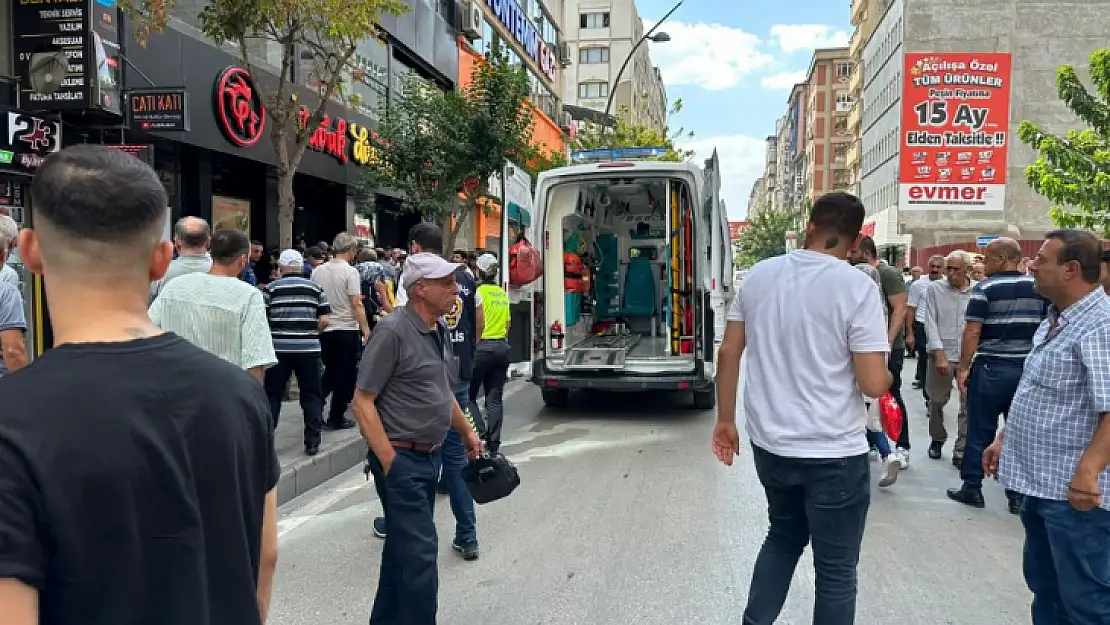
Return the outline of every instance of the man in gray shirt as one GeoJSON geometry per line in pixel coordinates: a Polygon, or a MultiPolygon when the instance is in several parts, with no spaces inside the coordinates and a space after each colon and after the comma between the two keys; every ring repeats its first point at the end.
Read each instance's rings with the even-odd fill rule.
{"type": "Polygon", "coordinates": [[[178,257],[171,262],[164,277],[160,280],[153,282],[151,286],[151,301],[155,300],[164,285],[179,276],[194,273],[206,273],[212,268],[212,261],[208,253],[211,237],[211,228],[206,220],[196,217],[183,217],[176,222],[173,230],[175,247],[178,252],[178,257]]]}
{"type": "MultiPolygon", "coordinates": [[[[944,408],[951,396],[956,367],[960,360],[962,336],[966,325],[965,314],[970,299],[972,286],[969,276],[971,258],[965,251],[956,251],[949,254],[946,260],[946,279],[931,283],[924,293],[925,309],[925,330],[929,360],[925,383],[929,404],[928,412],[931,443],[927,453],[931,459],[939,459],[948,436],[944,423],[944,408]]],[[[960,467],[966,438],[966,396],[960,392],[958,420],[958,432],[952,459],[954,465],[960,467]]]]}
{"type": "Polygon", "coordinates": [[[25,339],[26,325],[23,302],[20,292],[16,287],[6,282],[0,282],[0,378],[7,372],[17,370],[27,365],[28,361],[25,339]]]}
{"type": "Polygon", "coordinates": [[[373,624],[435,625],[438,599],[438,541],[432,513],[441,466],[441,447],[450,428],[462,436],[469,458],[479,455],[482,443],[453,396],[450,379],[457,374],[458,361],[452,351],[445,324],[440,318],[453,309],[459,289],[453,274],[458,266],[434,254],[426,253],[410,256],[401,279],[409,297],[408,303],[382,319],[372,333],[360,365],[352,411],[370,448],[367,458],[387,524],[378,585],[370,620],[373,624]]]}

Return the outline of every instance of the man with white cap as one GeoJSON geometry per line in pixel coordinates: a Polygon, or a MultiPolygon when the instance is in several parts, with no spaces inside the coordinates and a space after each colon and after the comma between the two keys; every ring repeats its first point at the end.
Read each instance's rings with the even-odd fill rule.
{"type": "Polygon", "coordinates": [[[381,320],[371,335],[359,369],[352,411],[370,448],[367,459],[384,513],[386,528],[379,580],[370,622],[377,624],[435,625],[438,588],[438,541],[433,515],[433,507],[441,465],[441,448],[450,429],[462,438],[468,457],[476,458],[482,446],[475,431],[456,400],[451,386],[458,365],[443,317],[454,307],[459,288],[454,275],[458,265],[428,252],[409,256],[401,277],[409,302],[381,320]]]}
{"type": "Polygon", "coordinates": [[[321,373],[321,348],[319,334],[329,323],[330,308],[323,287],[304,277],[304,258],[298,251],[289,249],[281,252],[278,262],[281,278],[265,286],[262,291],[278,363],[266,371],[264,383],[274,426],[278,423],[283,396],[291,376],[296,375],[299,392],[299,399],[304,417],[304,443],[306,455],[313,456],[318,454],[323,424],[323,399],[321,373]]]}

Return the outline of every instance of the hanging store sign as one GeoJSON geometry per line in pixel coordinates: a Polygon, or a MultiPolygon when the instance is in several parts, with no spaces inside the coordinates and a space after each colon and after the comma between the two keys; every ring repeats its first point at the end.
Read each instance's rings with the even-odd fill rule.
{"type": "Polygon", "coordinates": [[[49,116],[37,116],[15,109],[0,108],[0,116],[3,126],[0,130],[0,168],[30,173],[34,172],[48,156],[61,148],[61,123],[59,119],[49,116]]]}
{"type": "Polygon", "coordinates": [[[127,99],[128,104],[127,119],[128,126],[146,131],[175,131],[182,132],[190,130],[189,126],[187,94],[185,88],[143,89],[128,90],[127,99]]]}
{"type": "Polygon", "coordinates": [[[899,171],[899,210],[957,210],[1000,211],[1004,209],[1007,151],[1010,137],[1011,55],[1007,53],[907,53],[904,58],[899,171]]]}
{"type": "Polygon", "coordinates": [[[105,144],[104,147],[115,149],[125,152],[137,158],[152,168],[154,167],[154,149],[152,145],[148,144],[105,144]]]}
{"type": "Polygon", "coordinates": [[[255,145],[262,138],[266,122],[266,113],[261,96],[248,72],[243,68],[232,66],[222,71],[217,77],[213,90],[214,106],[218,126],[225,138],[234,145],[245,148],[255,145]]]}
{"type": "Polygon", "coordinates": [[[532,21],[515,0],[486,0],[491,11],[509,32],[515,41],[520,44],[527,54],[534,61],[541,71],[549,80],[554,81],[556,77],[557,59],[532,21]]]}
{"type": "MultiPolygon", "coordinates": [[[[308,149],[330,155],[343,164],[351,162],[361,166],[380,162],[378,152],[371,142],[377,138],[376,133],[366,126],[341,118],[325,115],[309,139],[308,149]]],[[[302,106],[298,109],[296,117],[298,130],[308,126],[312,114],[308,106],[302,106]]]]}

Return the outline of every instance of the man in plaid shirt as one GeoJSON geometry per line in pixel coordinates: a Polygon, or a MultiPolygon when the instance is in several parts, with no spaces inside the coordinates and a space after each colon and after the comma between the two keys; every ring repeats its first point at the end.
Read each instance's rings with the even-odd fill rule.
{"type": "Polygon", "coordinates": [[[1064,229],[1050,232],[1031,266],[1037,291],[1052,302],[1048,316],[1036,332],[1012,405],[1006,428],[984,454],[984,473],[998,475],[1005,487],[1025,496],[1019,513],[1025,529],[1024,576],[1033,595],[1032,622],[1036,625],[1071,623],[1078,625],[1104,625],[1110,622],[1110,512],[1110,373],[1110,300],[1099,285],[1101,246],[1096,236],[1080,230],[1064,229]]]}

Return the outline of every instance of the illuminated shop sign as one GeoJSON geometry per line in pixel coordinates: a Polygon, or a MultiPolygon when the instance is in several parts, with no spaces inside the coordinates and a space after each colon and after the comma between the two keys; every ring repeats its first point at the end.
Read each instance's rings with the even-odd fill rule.
{"type": "Polygon", "coordinates": [[[556,60],[551,49],[546,43],[535,25],[515,0],[487,0],[488,5],[492,12],[538,66],[543,74],[553,81],[556,77],[556,60]]]}

